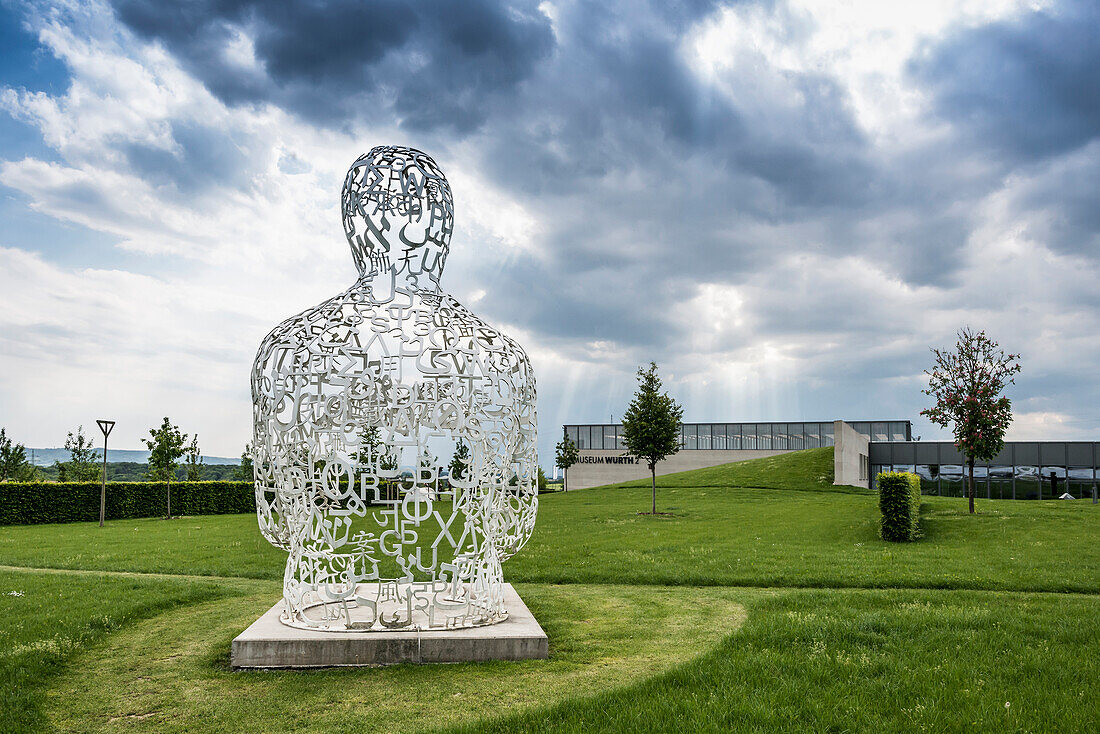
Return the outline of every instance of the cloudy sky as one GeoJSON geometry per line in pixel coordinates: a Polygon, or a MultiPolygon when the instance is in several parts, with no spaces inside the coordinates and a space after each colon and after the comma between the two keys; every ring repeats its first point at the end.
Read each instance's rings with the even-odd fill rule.
{"type": "Polygon", "coordinates": [[[0,424],[27,446],[57,446],[75,425],[115,417],[114,447],[139,448],[139,438],[166,413],[213,455],[238,455],[250,432],[249,370],[257,343],[277,322],[346,288],[355,272],[339,222],[338,195],[347,164],[376,144],[406,144],[431,152],[449,177],[456,202],[456,229],[443,287],[527,347],[538,374],[542,460],[548,466],[561,423],[618,420],[633,390],[637,366],[655,359],[689,421],[911,418],[925,439],[945,435],[919,418],[929,346],[948,346],[959,327],[971,324],[1022,355],[1023,373],[1010,393],[1017,412],[1012,437],[1100,438],[1100,11],[1097,4],[1005,0],[698,2],[359,2],[198,1],[174,9],[150,0],[25,4],[0,2],[0,424]]]}

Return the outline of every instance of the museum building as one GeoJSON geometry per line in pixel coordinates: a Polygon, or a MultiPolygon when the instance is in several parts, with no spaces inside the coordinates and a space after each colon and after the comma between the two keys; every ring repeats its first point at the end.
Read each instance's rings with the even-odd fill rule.
{"type": "MultiPolygon", "coordinates": [[[[834,484],[874,487],[874,476],[883,471],[907,471],[920,475],[923,493],[957,497],[965,494],[965,462],[952,441],[914,441],[910,420],[856,421],[839,420],[815,422],[682,423],[680,452],[657,464],[657,475],[661,475],[819,447],[834,447],[834,484]]],[[[1094,496],[1100,477],[1100,442],[1008,441],[994,460],[975,464],[976,496],[997,499],[1051,499],[1067,493],[1076,498],[1094,496]]],[[[621,424],[564,425],[564,433],[579,447],[579,462],[568,470],[569,489],[580,489],[649,477],[647,465],[625,454],[621,424]]]]}

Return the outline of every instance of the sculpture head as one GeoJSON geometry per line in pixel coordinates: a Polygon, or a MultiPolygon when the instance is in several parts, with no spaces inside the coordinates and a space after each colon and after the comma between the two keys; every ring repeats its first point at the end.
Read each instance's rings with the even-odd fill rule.
{"type": "Polygon", "coordinates": [[[397,283],[404,283],[418,289],[433,289],[437,286],[443,270],[453,226],[453,203],[451,191],[445,176],[430,156],[416,149],[400,146],[377,146],[354,162],[347,173],[342,192],[342,216],[344,229],[361,279],[371,279],[378,275],[392,275],[397,283]]]}

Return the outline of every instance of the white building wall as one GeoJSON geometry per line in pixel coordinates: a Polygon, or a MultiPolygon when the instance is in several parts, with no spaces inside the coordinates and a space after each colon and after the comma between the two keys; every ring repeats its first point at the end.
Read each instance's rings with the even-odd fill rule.
{"type": "Polygon", "coordinates": [[[837,420],[834,424],[834,485],[843,485],[869,487],[869,440],[843,421],[837,420]]]}
{"type": "MultiPolygon", "coordinates": [[[[625,457],[623,451],[581,449],[579,462],[567,471],[567,486],[569,490],[581,489],[651,477],[647,465],[641,462],[635,463],[633,457],[625,457]]],[[[787,450],[682,450],[656,465],[657,476],[745,460],[772,456],[791,452],[787,450]]]]}

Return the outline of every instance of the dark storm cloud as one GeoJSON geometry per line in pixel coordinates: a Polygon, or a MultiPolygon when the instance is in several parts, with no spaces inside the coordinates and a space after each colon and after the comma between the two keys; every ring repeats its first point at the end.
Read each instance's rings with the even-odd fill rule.
{"type": "MultiPolygon", "coordinates": [[[[1067,160],[1055,162],[1022,187],[1014,198],[1014,205],[1024,211],[1042,212],[1044,216],[1036,217],[1029,227],[1028,234],[1058,252],[1095,257],[1100,251],[1100,141],[1095,141],[1067,160]]],[[[1094,305],[1100,305],[1100,289],[1095,289],[1086,297],[1094,305]]]]}
{"type": "Polygon", "coordinates": [[[308,2],[210,1],[167,5],[144,0],[119,0],[115,5],[119,18],[140,37],[160,41],[218,96],[229,104],[272,101],[318,124],[340,126],[395,113],[409,129],[448,129],[464,132],[481,125],[497,96],[507,96],[554,47],[550,21],[534,7],[516,7],[479,0],[458,3],[445,0],[412,3],[339,0],[329,3],[308,2]],[[242,68],[229,51],[239,33],[251,38],[260,70],[242,68]]]}
{"type": "Polygon", "coordinates": [[[692,297],[693,285],[684,280],[654,280],[647,285],[636,286],[649,280],[648,274],[638,268],[628,273],[604,268],[578,269],[568,278],[546,278],[546,265],[531,258],[523,258],[501,273],[496,282],[485,283],[489,288],[484,301],[478,304],[478,311],[485,309],[495,320],[504,319],[537,333],[541,343],[557,343],[583,352],[591,342],[605,341],[651,350],[664,350],[675,345],[685,336],[666,307],[669,302],[692,297]],[[516,283],[524,283],[523,289],[516,289],[516,283]]]}
{"type": "MultiPolygon", "coordinates": [[[[987,164],[994,162],[999,173],[1013,172],[1020,180],[1011,194],[1013,210],[1028,217],[1027,235],[1061,253],[1097,254],[1100,236],[1100,188],[1100,78],[1100,5],[1092,2],[1072,2],[1024,14],[1014,19],[962,30],[919,55],[910,65],[911,70],[932,92],[936,113],[953,126],[965,155],[987,164]]],[[[944,179],[956,184],[959,176],[944,179]]],[[[991,189],[996,183],[984,182],[991,189]]]]}
{"type": "MultiPolygon", "coordinates": [[[[522,324],[561,348],[583,350],[588,342],[605,341],[659,358],[691,350],[676,309],[694,297],[699,283],[743,284],[782,258],[805,248],[852,252],[851,217],[883,198],[863,135],[854,121],[845,92],[833,80],[815,72],[777,75],[781,98],[801,101],[781,109],[750,98],[747,110],[707,83],[688,65],[684,34],[714,9],[681,7],[673,16],[661,5],[603,3],[598,5],[561,5],[555,17],[558,47],[553,59],[541,64],[507,109],[499,110],[472,139],[491,179],[543,224],[538,257],[523,256],[508,266],[508,276],[535,289],[492,289],[484,305],[494,314],[522,324]],[[832,220],[843,212],[843,225],[832,220]]],[[[455,196],[461,218],[461,190],[455,196]]]]}
{"type": "Polygon", "coordinates": [[[965,29],[930,49],[912,62],[912,72],[933,91],[937,112],[953,124],[969,130],[977,145],[994,145],[1011,160],[1031,160],[1065,152],[1100,136],[1100,6],[1090,0],[1074,3],[1063,3],[1051,9],[1027,13],[1016,19],[965,29]]]}
{"type": "MultiPolygon", "coordinates": [[[[632,172],[650,173],[655,193],[665,197],[697,197],[701,191],[692,177],[714,173],[728,193],[737,193],[736,209],[760,207],[762,215],[771,206],[770,197],[778,195],[786,205],[850,202],[864,198],[869,182],[862,135],[854,123],[845,96],[833,80],[814,74],[789,74],[784,81],[804,102],[792,112],[777,112],[774,128],[763,124],[699,78],[684,59],[683,34],[694,23],[705,20],[706,12],[692,17],[685,12],[672,16],[659,4],[605,3],[560,8],[558,52],[552,63],[544,64],[514,106],[495,117],[487,156],[499,179],[535,195],[565,192],[620,176],[632,172]],[[763,194],[744,190],[755,182],[768,188],[763,194]]],[[[711,187],[703,196],[719,197],[719,188],[711,187]]]]}
{"type": "MultiPolygon", "coordinates": [[[[950,131],[933,146],[877,149],[857,123],[845,87],[824,70],[776,70],[759,48],[737,48],[743,60],[717,84],[692,66],[688,35],[718,10],[716,3],[558,2],[544,14],[538,7],[488,3],[204,2],[172,7],[118,0],[118,16],[140,37],[158,40],[227,104],[269,102],[311,121],[354,129],[396,125],[433,153],[445,169],[459,143],[497,190],[523,207],[538,225],[537,253],[521,253],[500,264],[492,283],[472,277],[489,292],[476,306],[489,320],[516,322],[546,344],[583,358],[588,343],[604,341],[641,358],[665,360],[693,351],[682,308],[703,284],[747,286],[743,328],[725,331],[714,347],[734,353],[761,340],[808,344],[807,360],[836,367],[818,343],[867,356],[846,366],[854,374],[899,377],[924,348],[872,353],[881,331],[881,311],[855,283],[777,277],[799,253],[866,260],[903,285],[930,286],[948,294],[965,285],[967,242],[981,221],[981,203],[1001,188],[1016,162],[1076,149],[1096,135],[1098,99],[1094,9],[1025,14],[1014,21],[969,28],[929,45],[911,65],[912,78],[925,85],[950,131]],[[228,52],[240,32],[252,40],[260,69],[241,68],[228,52]]],[[[1042,235],[1066,249],[1096,242],[1096,175],[1089,166],[1053,171],[1016,195],[1020,212],[1056,212],[1042,235]],[[1071,180],[1078,187],[1075,195],[1057,199],[1071,180]]],[[[204,156],[180,142],[172,158],[150,151],[130,151],[135,167],[151,171],[204,156]]],[[[815,30],[776,4],[759,4],[794,42],[815,30]]],[[[465,225],[462,190],[456,190],[457,240],[465,225]]],[[[228,181],[233,169],[215,164],[209,170],[228,181]]],[[[444,287],[466,274],[458,263],[444,287]]],[[[175,186],[191,185],[181,170],[175,186]]]]}

